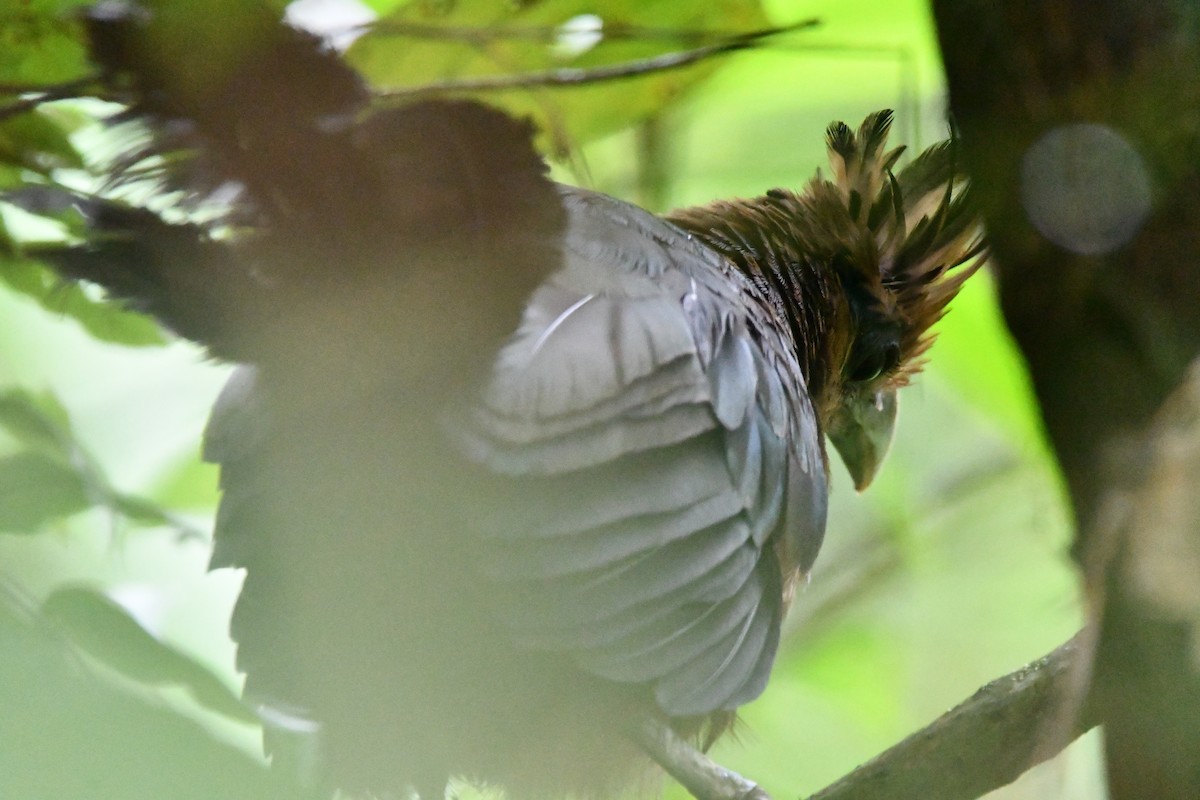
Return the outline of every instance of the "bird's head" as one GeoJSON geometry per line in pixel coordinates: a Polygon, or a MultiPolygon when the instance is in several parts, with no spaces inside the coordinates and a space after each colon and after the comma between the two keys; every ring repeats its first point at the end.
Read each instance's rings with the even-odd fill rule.
{"type": "Polygon", "coordinates": [[[929,148],[897,174],[892,171],[904,148],[885,149],[893,114],[888,110],[869,115],[857,132],[840,122],[828,127],[827,141],[832,171],[830,180],[818,175],[802,197],[810,209],[813,243],[832,266],[842,291],[839,330],[830,337],[826,357],[841,368],[828,373],[817,406],[827,435],[842,457],[859,491],[872,481],[891,442],[897,407],[897,392],[922,367],[924,353],[934,340],[929,328],[944,314],[947,304],[982,262],[980,232],[968,203],[954,157],[955,143],[951,140],[929,148]]]}
{"type": "Polygon", "coordinates": [[[776,327],[788,329],[819,423],[842,456],[859,490],[870,484],[889,445],[897,407],[896,392],[921,368],[922,355],[933,341],[929,331],[965,280],[982,264],[980,231],[964,194],[965,184],[956,164],[953,140],[932,146],[897,173],[893,170],[905,148],[885,148],[893,112],[884,110],[868,116],[856,132],[840,121],[827,128],[827,143],[833,173],[827,178],[819,173],[800,194],[778,188],[754,200],[725,201],[673,212],[668,218],[728,258],[777,312],[776,327]]]}

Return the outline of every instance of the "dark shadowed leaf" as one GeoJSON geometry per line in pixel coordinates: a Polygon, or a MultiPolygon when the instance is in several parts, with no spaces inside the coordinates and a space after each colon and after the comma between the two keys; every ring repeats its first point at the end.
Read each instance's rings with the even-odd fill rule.
{"type": "Polygon", "coordinates": [[[39,109],[0,121],[0,161],[44,174],[58,168],[80,168],[84,166],[83,160],[70,141],[68,133],[51,114],[39,109]]]}

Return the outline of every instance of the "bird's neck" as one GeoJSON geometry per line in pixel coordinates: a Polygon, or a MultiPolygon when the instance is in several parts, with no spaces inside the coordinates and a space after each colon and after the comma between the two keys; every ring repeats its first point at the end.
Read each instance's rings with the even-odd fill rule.
{"type": "Polygon", "coordinates": [[[838,276],[830,264],[809,248],[808,219],[796,196],[776,191],[756,199],[721,202],[673,212],[666,217],[724,256],[749,280],[745,290],[773,313],[773,328],[792,346],[818,413],[834,399],[841,367],[852,342],[852,320],[838,276]]]}

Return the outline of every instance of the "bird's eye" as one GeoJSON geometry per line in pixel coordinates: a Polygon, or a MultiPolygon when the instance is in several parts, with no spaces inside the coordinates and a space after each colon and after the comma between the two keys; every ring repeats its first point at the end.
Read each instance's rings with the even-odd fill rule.
{"type": "Polygon", "coordinates": [[[874,380],[884,373],[889,372],[899,364],[899,346],[893,342],[881,348],[873,348],[863,353],[847,374],[848,381],[856,383],[864,383],[874,380]]]}

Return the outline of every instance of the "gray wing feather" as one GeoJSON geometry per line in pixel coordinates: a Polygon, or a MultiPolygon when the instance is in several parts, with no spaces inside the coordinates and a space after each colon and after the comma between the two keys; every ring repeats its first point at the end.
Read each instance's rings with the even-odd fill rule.
{"type": "Polygon", "coordinates": [[[667,610],[684,604],[720,600],[735,592],[750,571],[754,569],[759,554],[754,548],[745,546],[744,522],[733,522],[707,529],[650,555],[645,555],[596,573],[558,582],[546,581],[524,584],[511,595],[520,600],[506,617],[515,628],[548,630],[602,620],[652,602],[667,610]]]}
{"type": "Polygon", "coordinates": [[[734,494],[723,457],[714,458],[714,452],[723,449],[711,430],[707,436],[694,437],[670,448],[668,453],[656,450],[633,453],[610,462],[603,462],[587,470],[576,470],[556,475],[504,479],[493,484],[498,499],[490,510],[493,519],[481,520],[479,536],[492,539],[521,539],[570,535],[626,520],[669,512],[681,513],[694,505],[724,493],[734,494]]]}
{"type": "Polygon", "coordinates": [[[257,368],[249,366],[238,366],[232,373],[218,396],[205,431],[202,456],[206,461],[214,463],[228,463],[241,461],[249,457],[257,450],[266,434],[264,406],[259,396],[257,368]]]}
{"type": "Polygon", "coordinates": [[[819,429],[785,333],[752,324],[751,286],[717,256],[671,225],[613,198],[578,190],[563,190],[569,216],[564,268],[534,294],[518,330],[496,359],[493,379],[475,406],[457,421],[453,432],[467,457],[482,468],[493,501],[485,513],[473,515],[482,572],[497,585],[500,619],[525,646],[568,653],[586,670],[614,681],[652,684],[660,706],[671,715],[695,714],[736,707],[761,693],[778,643],[784,578],[775,551],[813,553],[824,528],[826,486],[819,429]]]}
{"type": "Polygon", "coordinates": [[[757,372],[749,340],[744,336],[735,335],[732,331],[726,330],[715,355],[708,365],[707,374],[709,380],[712,412],[725,429],[734,430],[742,426],[751,407],[756,402],[757,386],[757,372]]]}
{"type": "Polygon", "coordinates": [[[212,567],[243,567],[254,562],[256,553],[262,548],[260,529],[264,527],[262,498],[268,489],[263,485],[268,479],[256,465],[253,457],[267,435],[270,422],[260,395],[257,369],[249,366],[239,366],[233,371],[218,397],[204,433],[203,458],[207,461],[221,464],[220,483],[223,494],[217,513],[214,547],[211,563],[212,567]]]}
{"type": "Polygon", "coordinates": [[[578,572],[584,567],[602,567],[642,552],[658,548],[740,514],[744,507],[739,497],[730,492],[723,492],[678,510],[636,516],[586,530],[572,531],[560,536],[480,541],[480,545],[485,574],[499,580],[516,580],[551,577],[578,572]]]}
{"type": "Polygon", "coordinates": [[[752,571],[734,595],[697,613],[692,608],[681,608],[651,625],[644,626],[606,644],[585,651],[584,658],[596,673],[615,680],[639,681],[660,677],[678,669],[702,654],[715,638],[724,638],[728,633],[741,626],[761,601],[761,589],[752,571]]]}
{"type": "Polygon", "coordinates": [[[655,688],[655,697],[661,707],[673,716],[690,716],[716,710],[732,710],[754,699],[763,691],[778,642],[781,611],[780,604],[770,602],[770,593],[764,590],[752,614],[747,615],[741,627],[728,634],[703,654],[658,682],[655,688]]]}

